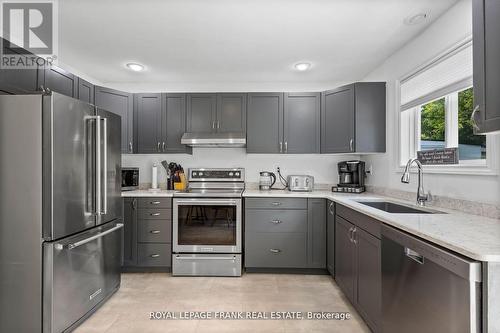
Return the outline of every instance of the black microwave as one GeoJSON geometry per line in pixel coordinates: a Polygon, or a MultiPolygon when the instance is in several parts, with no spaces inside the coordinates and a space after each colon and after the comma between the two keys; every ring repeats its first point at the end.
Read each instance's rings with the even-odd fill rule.
{"type": "Polygon", "coordinates": [[[126,191],[135,190],[139,189],[139,168],[131,167],[126,167],[122,168],[122,191],[126,191]]]}

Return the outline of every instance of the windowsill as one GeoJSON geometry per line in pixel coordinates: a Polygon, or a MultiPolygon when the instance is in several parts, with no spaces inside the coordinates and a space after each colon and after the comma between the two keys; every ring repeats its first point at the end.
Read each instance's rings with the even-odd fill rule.
{"type": "MultiPolygon", "coordinates": [[[[471,165],[424,165],[423,168],[424,173],[431,174],[440,174],[463,175],[490,176],[495,176],[499,175],[498,169],[493,169],[486,165],[475,165],[469,164],[471,165]]],[[[395,173],[404,173],[405,165],[401,165],[395,169],[395,173]]],[[[416,168],[412,167],[410,172],[417,172],[416,168]]]]}

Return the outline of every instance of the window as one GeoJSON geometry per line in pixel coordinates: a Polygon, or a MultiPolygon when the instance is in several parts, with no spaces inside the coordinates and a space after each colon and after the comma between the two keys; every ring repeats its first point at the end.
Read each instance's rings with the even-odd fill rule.
{"type": "Polygon", "coordinates": [[[417,151],[457,147],[459,152],[459,165],[464,166],[487,166],[487,139],[485,135],[474,135],[470,119],[474,106],[472,80],[472,45],[469,41],[440,57],[436,60],[415,73],[402,80],[400,88],[401,106],[400,119],[400,165],[404,165],[411,158],[416,157],[417,151]]]}

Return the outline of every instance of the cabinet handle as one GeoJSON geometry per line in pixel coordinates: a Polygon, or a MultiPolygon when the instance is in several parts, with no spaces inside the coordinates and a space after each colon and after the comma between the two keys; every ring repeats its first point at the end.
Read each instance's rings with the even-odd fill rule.
{"type": "Polygon", "coordinates": [[[133,150],[133,146],[131,140],[129,143],[129,152],[131,152],[132,154],[133,150]]]}
{"type": "Polygon", "coordinates": [[[350,242],[353,242],[353,232],[354,228],[352,226],[350,229],[349,227],[348,235],[349,233],[349,238],[350,242]]]}
{"type": "Polygon", "coordinates": [[[275,249],[271,248],[270,250],[269,248],[269,251],[275,254],[278,254],[282,252],[280,249],[275,249]]]}
{"type": "Polygon", "coordinates": [[[150,216],[160,216],[160,213],[150,213],[150,216]]]}
{"type": "Polygon", "coordinates": [[[212,129],[215,129],[215,121],[212,121],[212,129]]]}
{"type": "Polygon", "coordinates": [[[285,153],[288,153],[288,144],[286,140],[285,143],[285,153]]]}
{"type": "Polygon", "coordinates": [[[349,142],[349,148],[351,152],[354,150],[353,147],[353,142],[354,144],[352,137],[349,142]]]}
{"type": "Polygon", "coordinates": [[[480,127],[478,125],[476,118],[476,113],[477,115],[480,111],[480,106],[478,105],[477,104],[473,111],[470,119],[472,123],[473,129],[476,131],[480,131],[480,127]]]}
{"type": "Polygon", "coordinates": [[[161,151],[160,148],[160,142],[158,142],[157,145],[157,151],[160,152],[161,151]]]}
{"type": "Polygon", "coordinates": [[[217,121],[217,129],[220,129],[220,121],[217,121]]]}
{"type": "Polygon", "coordinates": [[[150,204],[155,205],[157,205],[161,203],[160,201],[151,201],[150,204]]]}
{"type": "Polygon", "coordinates": [[[282,221],[277,219],[273,219],[275,220],[269,221],[274,224],[278,224],[282,223],[282,221]]]}
{"type": "Polygon", "coordinates": [[[274,206],[279,206],[282,204],[279,202],[272,202],[271,204],[274,206]]]}
{"type": "Polygon", "coordinates": [[[166,144],[164,141],[162,144],[162,151],[165,152],[166,148],[166,144]]]}
{"type": "Polygon", "coordinates": [[[332,210],[334,202],[332,201],[329,205],[329,211],[331,215],[334,215],[333,208],[332,210]]]}
{"type": "Polygon", "coordinates": [[[153,234],[158,234],[161,232],[158,230],[151,230],[150,233],[153,234]]]}
{"type": "Polygon", "coordinates": [[[357,235],[357,229],[355,226],[352,232],[353,242],[356,246],[358,244],[357,235]]]}
{"type": "Polygon", "coordinates": [[[157,258],[161,256],[158,254],[151,254],[150,257],[153,258],[157,258]]]}
{"type": "Polygon", "coordinates": [[[137,205],[137,199],[133,199],[132,202],[132,209],[135,210],[137,205]]]}
{"type": "Polygon", "coordinates": [[[281,141],[279,143],[279,152],[282,153],[283,152],[283,148],[282,150],[283,146],[283,145],[281,141]]]}

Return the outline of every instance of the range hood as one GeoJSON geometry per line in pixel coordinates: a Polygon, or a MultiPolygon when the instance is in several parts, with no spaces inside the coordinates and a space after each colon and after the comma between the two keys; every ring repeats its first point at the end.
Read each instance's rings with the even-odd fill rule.
{"type": "Polygon", "coordinates": [[[207,148],[213,147],[224,148],[246,147],[246,137],[245,133],[238,132],[224,133],[207,133],[199,132],[197,133],[184,133],[181,139],[181,143],[192,147],[207,148]]]}

